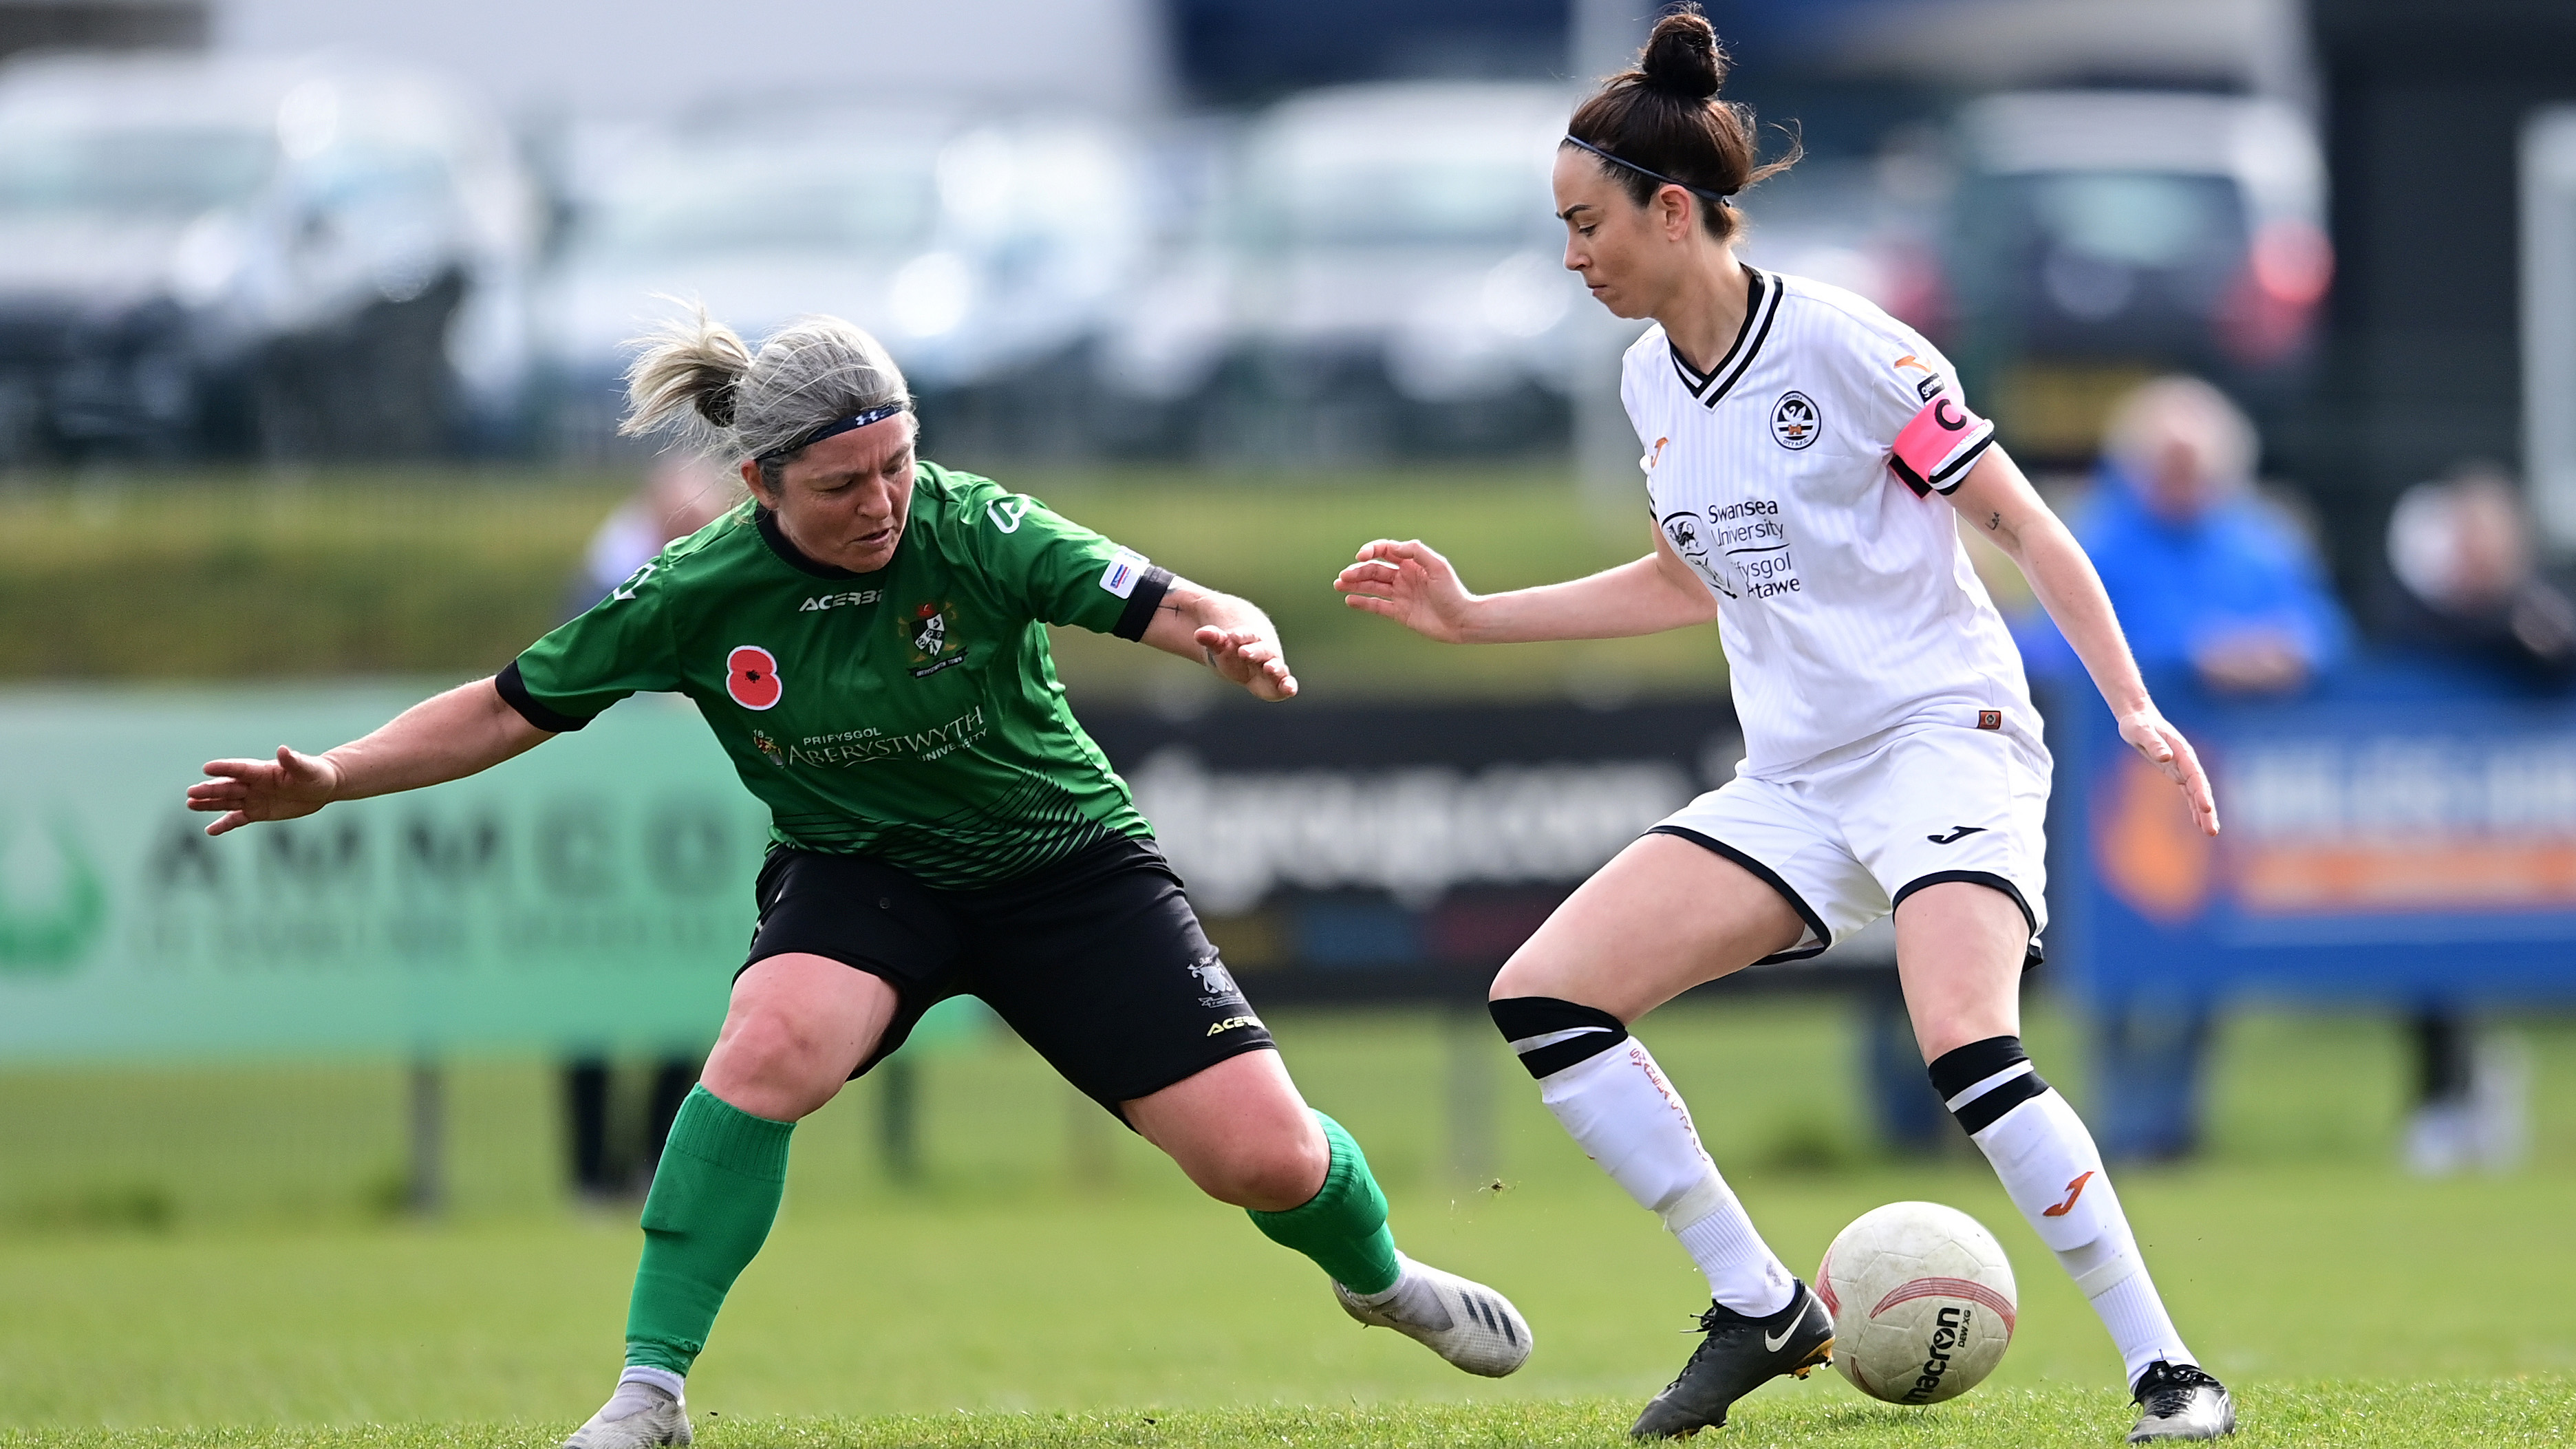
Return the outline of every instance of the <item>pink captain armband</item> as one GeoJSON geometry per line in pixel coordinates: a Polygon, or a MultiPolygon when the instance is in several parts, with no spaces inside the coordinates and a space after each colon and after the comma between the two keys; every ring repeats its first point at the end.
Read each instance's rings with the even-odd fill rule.
{"type": "Polygon", "coordinates": [[[1931,400],[1899,432],[1889,458],[1889,465],[1919,497],[1935,491],[1948,494],[1962,482],[1968,470],[1993,440],[1994,425],[1970,411],[1945,391],[1931,400]]]}

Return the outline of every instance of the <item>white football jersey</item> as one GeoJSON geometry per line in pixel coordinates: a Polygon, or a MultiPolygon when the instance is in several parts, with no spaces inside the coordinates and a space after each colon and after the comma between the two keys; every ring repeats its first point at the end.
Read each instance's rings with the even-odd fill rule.
{"type": "Polygon", "coordinates": [[[1641,440],[1649,501],[1662,534],[1716,596],[1750,776],[1776,778],[1887,731],[1920,724],[1995,729],[2040,742],[2018,651],[1968,559],[1945,499],[1992,440],[1993,426],[1965,409],[1950,363],[1919,335],[1855,293],[1751,267],[1748,316],[1731,348],[1706,375],[1691,369],[1654,326],[1625,353],[1621,396],[1641,440]]]}

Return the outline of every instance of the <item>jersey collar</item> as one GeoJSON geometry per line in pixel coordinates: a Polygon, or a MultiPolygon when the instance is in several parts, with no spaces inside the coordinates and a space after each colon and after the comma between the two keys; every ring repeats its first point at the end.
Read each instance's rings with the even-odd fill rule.
{"type": "Polygon", "coordinates": [[[1667,352],[1687,392],[1712,409],[1746,372],[1767,339],[1784,290],[1778,280],[1747,264],[1743,266],[1748,282],[1747,310],[1733,342],[1711,371],[1703,375],[1687,363],[1667,339],[1667,352]]]}
{"type": "Polygon", "coordinates": [[[777,522],[775,512],[755,502],[754,519],[759,536],[779,560],[804,573],[824,579],[853,579],[871,576],[810,558],[796,547],[777,522]]]}

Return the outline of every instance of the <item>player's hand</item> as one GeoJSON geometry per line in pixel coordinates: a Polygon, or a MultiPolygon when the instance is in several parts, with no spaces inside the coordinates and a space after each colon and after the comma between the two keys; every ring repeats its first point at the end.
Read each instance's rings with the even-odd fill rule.
{"type": "Polygon", "coordinates": [[[1258,699],[1275,702],[1295,697],[1299,687],[1278,644],[1260,632],[1245,630],[1229,630],[1207,625],[1196,630],[1193,637],[1203,651],[1211,668],[1221,676],[1244,687],[1258,699]]]}
{"type": "Polygon", "coordinates": [[[274,762],[261,759],[216,760],[204,765],[204,773],[213,778],[188,788],[187,807],[194,812],[227,812],[206,828],[207,835],[219,835],[252,822],[290,820],[315,813],[335,798],[341,779],[338,767],[325,756],[310,755],[280,746],[274,762]]]}
{"type": "Polygon", "coordinates": [[[1420,541],[1380,540],[1370,542],[1358,551],[1355,562],[1339,573],[1333,587],[1344,596],[1346,605],[1389,618],[1429,638],[1448,643],[1463,642],[1478,598],[1466,590],[1448,559],[1420,541]]]}
{"type": "Polygon", "coordinates": [[[2192,746],[2152,705],[2120,719],[2121,737],[2182,790],[2199,830],[2214,838],[2221,830],[2211,784],[2192,746]]]}

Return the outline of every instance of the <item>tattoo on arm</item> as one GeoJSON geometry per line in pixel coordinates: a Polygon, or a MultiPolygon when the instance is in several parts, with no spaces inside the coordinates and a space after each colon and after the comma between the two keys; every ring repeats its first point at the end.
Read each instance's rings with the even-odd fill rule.
{"type": "Polygon", "coordinates": [[[1989,531],[1999,531],[2001,523],[2000,511],[1991,511],[1988,525],[1989,531]]]}

